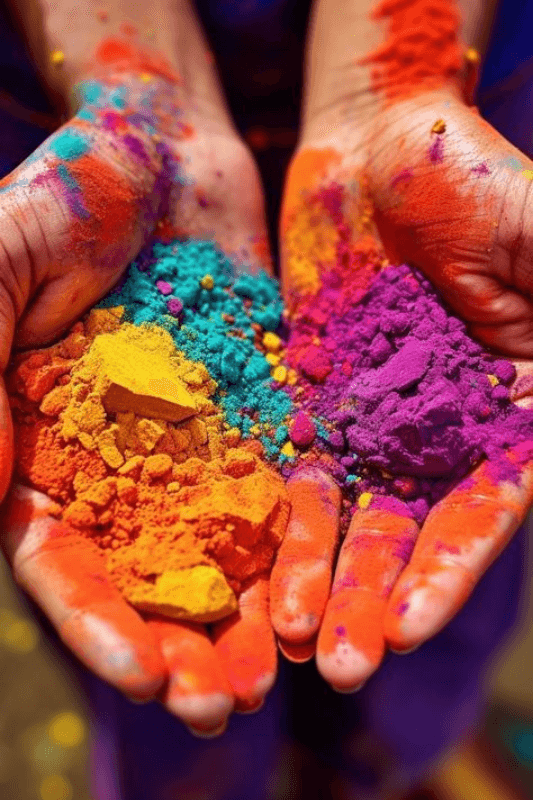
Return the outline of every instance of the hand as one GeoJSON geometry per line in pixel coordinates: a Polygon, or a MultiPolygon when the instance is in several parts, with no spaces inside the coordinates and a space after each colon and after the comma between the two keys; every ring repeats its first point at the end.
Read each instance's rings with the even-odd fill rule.
{"type": "Polygon", "coordinates": [[[179,717],[196,735],[213,736],[223,732],[232,709],[243,711],[257,710],[274,681],[276,672],[276,647],[268,613],[268,578],[260,575],[239,597],[239,612],[213,626],[209,635],[204,625],[176,621],[138,612],[124,600],[118,589],[110,580],[101,551],[86,537],[50,514],[57,513],[57,507],[47,496],[23,486],[14,485],[9,493],[2,514],[2,545],[17,582],[42,608],[56,628],[63,641],[89,669],[137,702],[147,702],[155,697],[173,714],[179,717]]]}
{"type": "MultiPolygon", "coordinates": [[[[123,61],[95,67],[94,80],[83,79],[78,90],[82,99],[80,111],[0,186],[2,246],[0,257],[0,337],[3,343],[1,368],[8,362],[12,338],[19,347],[40,346],[59,336],[84,311],[107,292],[165,214],[165,229],[214,240],[231,256],[237,257],[245,269],[270,268],[261,188],[253,159],[229,121],[212,67],[205,60],[206,45],[192,22],[187,34],[187,63],[183,64],[184,80],[163,77],[160,61],[141,68],[123,61]]],[[[262,578],[241,595],[240,613],[215,627],[211,638],[203,626],[151,619],[147,623],[124,601],[107,579],[102,561],[88,543],[48,514],[49,499],[25,487],[16,487],[8,499],[1,543],[20,583],[47,612],[63,638],[88,667],[132,697],[147,700],[157,694],[169,710],[197,731],[208,733],[222,729],[234,705],[244,711],[258,706],[274,679],[277,662],[274,641],[267,615],[267,582],[262,578]]],[[[7,434],[2,453],[2,494],[7,489],[13,444],[7,434]]],[[[7,426],[7,406],[3,384],[1,418],[7,426]]]]}
{"type": "MultiPolygon", "coordinates": [[[[336,565],[330,599],[331,570],[337,543],[334,521],[325,529],[295,499],[303,480],[308,498],[318,493],[320,479],[315,475],[296,475],[292,482],[293,514],[272,575],[272,620],[286,654],[296,659],[311,656],[316,648],[318,670],[336,689],[350,691],[362,684],[379,665],[387,645],[402,653],[417,646],[440,630],[464,603],[476,583],[508,541],[524,517],[533,497],[532,468],[517,449],[508,454],[508,469],[485,462],[433,508],[420,531],[408,508],[397,501],[393,512],[375,500],[354,513],[336,565]]],[[[502,253],[506,242],[508,263],[511,263],[510,236],[499,238],[492,274],[485,263],[479,288],[475,280],[476,257],[462,269],[438,271],[436,262],[457,266],[457,253],[474,253],[466,211],[459,220],[449,198],[452,189],[458,197],[471,179],[470,166],[464,166],[464,184],[457,178],[461,162],[458,154],[450,171],[450,184],[445,203],[432,202],[429,213],[423,202],[434,190],[442,164],[423,152],[427,163],[406,161],[414,114],[408,115],[404,131],[398,124],[400,103],[389,109],[388,126],[378,117],[377,133],[368,144],[340,125],[323,126],[329,132],[318,140],[304,141],[289,173],[281,224],[285,290],[294,309],[321,284],[321,269],[327,273],[328,260],[335,257],[335,242],[341,240],[347,253],[356,252],[365,235],[378,235],[370,220],[374,204],[376,222],[396,264],[416,257],[415,265],[427,272],[452,302],[465,275],[471,302],[492,287],[485,304],[486,318],[474,306],[475,332],[503,348],[513,332],[523,332],[516,355],[527,352],[528,297],[521,295],[528,252],[522,249],[518,267],[522,282],[514,290],[503,287],[510,282],[510,272],[501,280],[502,253]],[[303,198],[316,196],[317,187],[341,187],[346,224],[341,237],[327,208],[313,208],[316,235],[296,241],[293,217],[303,198]],[[399,139],[383,149],[383,140],[394,128],[399,139]],[[524,312],[524,326],[514,327],[517,304],[524,312]],[[404,193],[393,203],[390,199],[395,186],[404,193]],[[450,229],[456,238],[443,243],[444,233],[450,229]],[[417,170],[426,177],[423,186],[416,182],[417,170]],[[399,158],[409,177],[401,177],[399,158]],[[294,269],[290,262],[296,257],[301,267],[294,269]],[[409,236],[409,224],[416,229],[416,236],[409,236]]],[[[519,404],[527,404],[531,386],[531,362],[517,362],[518,377],[511,395],[519,404]]],[[[443,109],[457,109],[458,100],[438,93],[440,106],[429,110],[428,94],[421,106],[426,126],[429,119],[447,118],[443,109]]],[[[468,145],[456,149],[479,163],[473,136],[468,145]]],[[[488,126],[465,107],[461,113],[478,122],[483,132],[488,126]]],[[[516,227],[514,241],[523,242],[516,227]]],[[[502,219],[512,219],[511,210],[502,219]]]]}

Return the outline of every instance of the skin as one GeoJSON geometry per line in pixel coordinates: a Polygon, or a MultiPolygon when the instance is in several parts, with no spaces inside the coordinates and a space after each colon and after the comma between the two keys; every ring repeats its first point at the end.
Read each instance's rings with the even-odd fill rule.
{"type": "MultiPolygon", "coordinates": [[[[167,226],[194,237],[214,240],[247,271],[271,270],[261,189],[254,161],[230,122],[200,29],[188,5],[182,2],[167,21],[168,36],[159,41],[159,51],[135,33],[123,34],[123,23],[129,19],[122,6],[112,7],[110,25],[104,37],[92,5],[75,8],[84,38],[79,47],[92,48],[96,55],[88,65],[74,61],[78,50],[72,47],[67,6],[46,8],[45,31],[50,47],[61,47],[66,55],[61,78],[75,95],[66,99],[71,118],[30,158],[0,184],[0,342],[0,369],[5,369],[12,347],[34,347],[55,340],[81,313],[106,294],[164,216],[167,226]],[[58,177],[59,158],[54,154],[65,135],[82,136],[90,151],[65,163],[81,187],[75,197],[93,213],[83,216],[58,177]],[[95,79],[105,100],[101,109],[84,97],[84,82],[95,79]],[[147,111],[156,134],[145,131],[134,114],[147,111]],[[132,55],[124,59],[103,58],[117,50],[117,43],[132,55]],[[127,99],[122,109],[109,101],[116,89],[127,99]],[[88,179],[94,166],[100,177],[96,184],[88,179]],[[114,127],[106,128],[102,120],[111,113],[114,127]],[[176,42],[184,47],[176,56],[176,42]],[[141,160],[134,153],[143,148],[141,160]],[[176,176],[169,180],[169,166],[176,176]]],[[[101,557],[71,529],[50,517],[50,500],[37,492],[15,485],[4,505],[1,543],[16,580],[46,612],[63,640],[87,667],[132,698],[143,703],[155,698],[200,736],[220,734],[232,710],[249,711],[259,707],[275,678],[277,654],[268,611],[268,581],[261,577],[241,594],[239,612],[211,629],[139,614],[130,607],[108,580],[101,557]],[[250,641],[254,641],[253,659],[248,652],[250,641]]],[[[0,385],[2,497],[8,485],[13,455],[11,425],[3,381],[0,385]]]]}
{"type": "MultiPolygon", "coordinates": [[[[533,374],[533,293],[532,272],[533,246],[529,202],[533,163],[498,134],[464,100],[460,80],[447,80],[437,87],[420,86],[410,96],[388,101],[384,93],[372,92],[370,70],[359,62],[385,40],[383,23],[370,20],[370,3],[341,1],[316,5],[308,59],[308,79],[304,129],[289,173],[280,229],[284,288],[295,305],[302,290],[291,275],[290,250],[285,246],[291,223],[291,214],[301,192],[337,181],[344,187],[354,209],[354,230],[360,222],[366,202],[372,207],[372,221],[362,226],[381,243],[392,263],[411,262],[429,277],[479,340],[514,360],[520,377],[533,374]],[[443,119],[447,127],[435,152],[434,122],[443,119]],[[428,209],[428,197],[437,199],[428,209]]],[[[379,665],[387,647],[407,653],[437,633],[460,609],[483,574],[511,538],[525,516],[533,498],[531,464],[521,464],[516,482],[507,481],[485,462],[432,509],[421,531],[407,516],[381,511],[372,505],[355,512],[334,569],[323,569],[319,586],[307,553],[314,550],[325,565],[334,564],[338,540],[328,534],[325,552],[320,520],[293,520],[278,556],[279,565],[292,545],[292,530],[305,527],[306,557],[296,568],[299,578],[284,584],[279,575],[274,579],[271,603],[273,622],[285,652],[297,645],[310,656],[316,651],[317,667],[327,681],[339,691],[357,691],[379,665]],[[417,543],[399,559],[396,543],[400,539],[417,543]],[[316,600],[312,618],[305,614],[310,595],[316,600]]],[[[470,44],[482,39],[483,20],[475,3],[462,7],[466,17],[463,34],[470,44]]],[[[532,402],[528,391],[517,390],[513,398],[522,406],[532,402]]],[[[515,463],[515,452],[507,455],[515,463]]]]}
{"type": "MultiPolygon", "coordinates": [[[[283,652],[295,660],[304,660],[317,651],[318,668],[335,689],[352,691],[377,667],[387,644],[404,651],[434,634],[465,600],[475,580],[504,546],[530,502],[529,476],[526,469],[522,487],[492,485],[479,473],[461,494],[445,500],[419,536],[411,561],[391,595],[391,587],[405,565],[387,544],[380,552],[380,567],[371,569],[357,550],[357,540],[366,535],[387,542],[385,534],[415,538],[418,533],[406,516],[379,513],[371,506],[355,515],[336,567],[331,595],[330,588],[338,541],[339,492],[328,478],[311,472],[300,473],[289,484],[294,513],[272,577],[272,617],[283,652]],[[461,567],[435,553],[436,532],[445,518],[450,543],[470,512],[472,495],[483,509],[498,510],[492,522],[488,513],[483,558],[472,557],[468,536],[460,544],[461,567]],[[355,572],[368,576],[355,594],[349,589],[355,572]],[[314,516],[299,498],[308,497],[315,493],[314,516]],[[407,604],[413,611],[398,620],[398,607],[407,604]],[[431,578],[436,571],[445,572],[446,585],[431,578]],[[421,601],[411,602],[415,589],[421,601]]],[[[209,204],[199,204],[192,188],[181,191],[156,179],[161,176],[160,152],[144,142],[152,156],[145,170],[121,157],[116,165],[109,139],[94,131],[95,145],[136,200],[150,198],[135,212],[133,200],[123,211],[130,226],[102,249],[95,235],[85,259],[64,257],[74,243],[71,212],[60,199],[55,213],[50,194],[26,196],[14,186],[0,197],[7,231],[0,271],[0,301],[4,366],[12,343],[28,346],[52,341],[83,311],[107,291],[152,230],[159,212],[166,211],[172,223],[192,235],[213,237],[229,253],[239,255],[242,242],[248,242],[248,268],[266,265],[252,243],[265,240],[261,193],[253,161],[228,120],[212,71],[206,66],[205,47],[188,10],[174,30],[186,31],[183,58],[169,57],[168,42],[157,43],[183,82],[170,81],[156,70],[152,75],[164,111],[156,129],[169,156],[187,165],[187,177],[203,189],[209,204]],[[196,133],[188,139],[168,121],[171,102],[196,133]]],[[[268,586],[263,578],[242,594],[240,612],[208,632],[202,627],[139,615],[124,602],[109,583],[93,551],[49,516],[48,500],[34,491],[16,487],[5,506],[3,546],[18,581],[43,606],[65,641],[90,668],[130,696],[142,701],[155,697],[200,735],[220,734],[232,709],[257,710],[275,677],[276,653],[268,615],[268,586]]],[[[301,144],[294,165],[306,150],[334,150],[338,155],[330,177],[347,168],[358,203],[357,177],[364,169],[384,244],[404,257],[402,232],[416,226],[414,203],[404,202],[405,217],[392,212],[387,203],[393,154],[402,143],[402,167],[407,156],[425,181],[428,123],[448,113],[451,141],[467,174],[489,154],[488,146],[469,163],[472,140],[488,129],[462,102],[456,84],[387,109],[368,90],[368,76],[359,71],[353,97],[339,94],[338,66],[313,57],[301,144]],[[370,138],[360,120],[365,115],[375,135],[370,138]],[[316,88],[327,86],[331,88],[321,98],[316,88]]],[[[54,14],[51,6],[49,43],[66,51],[65,74],[79,81],[85,67],[71,64],[76,48],[68,49],[68,13],[54,14]]],[[[489,239],[488,248],[514,258],[520,213],[500,216],[497,240],[489,239]]],[[[503,326],[516,324],[516,297],[522,290],[513,286],[514,302],[506,305],[507,315],[471,321],[490,326],[494,344],[503,326]]],[[[431,261],[432,238],[424,237],[416,255],[416,265],[439,276],[438,265],[431,261]]],[[[21,181],[49,171],[44,152],[30,165],[23,165],[11,179],[21,181]]],[[[120,71],[120,81],[138,98],[142,92],[138,71],[120,71]]],[[[447,273],[448,295],[452,303],[456,276],[470,275],[472,286],[479,276],[466,263],[464,271],[447,273]]],[[[10,428],[5,422],[2,475],[8,475],[12,456],[10,428]]],[[[490,153],[492,158],[506,158],[511,146],[501,140],[490,153]]],[[[490,259],[482,275],[506,285],[490,259]]],[[[494,184],[495,202],[504,200],[506,185],[503,179],[494,184]]],[[[122,10],[113,8],[112,24],[120,31],[122,10]]],[[[104,71],[97,77],[114,85],[118,74],[104,71]]],[[[462,242],[447,241],[451,262],[462,242]]],[[[342,48],[322,48],[322,53],[342,53],[342,48]]],[[[336,34],[321,21],[321,34],[336,34]]],[[[5,391],[0,397],[7,421],[5,391]]],[[[357,18],[367,18],[364,3],[357,18]]],[[[453,174],[442,175],[455,185],[453,174]]]]}

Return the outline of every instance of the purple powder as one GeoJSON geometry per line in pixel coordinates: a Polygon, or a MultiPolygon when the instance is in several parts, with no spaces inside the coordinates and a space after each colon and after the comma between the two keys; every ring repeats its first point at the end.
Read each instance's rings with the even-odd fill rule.
{"type": "MultiPolygon", "coordinates": [[[[319,436],[314,451],[333,455],[331,459],[318,455],[318,462],[329,470],[339,482],[354,486],[349,473],[362,477],[355,489],[375,493],[374,501],[391,494],[401,498],[418,521],[423,521],[431,506],[484,457],[490,458],[499,472],[513,470],[502,456],[509,447],[522,443],[526,459],[533,449],[533,411],[521,410],[509,402],[509,384],[516,378],[513,365],[501,358],[494,357],[468,336],[465,325],[448,311],[430,283],[418,272],[404,265],[386,268],[376,277],[360,301],[320,320],[320,330],[313,326],[310,311],[295,321],[289,342],[289,353],[302,353],[297,363],[309,383],[303,382],[303,395],[297,400],[302,410],[323,422],[328,434],[319,436]],[[319,336],[321,344],[304,348],[298,343],[319,336]],[[337,344],[326,351],[325,342],[337,344]]],[[[318,299],[322,308],[328,300],[328,286],[324,287],[318,299]]],[[[332,293],[329,309],[336,307],[332,293]]]]}
{"type": "Polygon", "coordinates": [[[173,286],[166,281],[162,280],[156,281],[156,286],[160,293],[165,296],[171,294],[173,290],[173,286]]]}
{"type": "Polygon", "coordinates": [[[167,309],[172,316],[179,318],[183,311],[183,305],[181,301],[177,298],[173,298],[167,301],[167,309]]]}

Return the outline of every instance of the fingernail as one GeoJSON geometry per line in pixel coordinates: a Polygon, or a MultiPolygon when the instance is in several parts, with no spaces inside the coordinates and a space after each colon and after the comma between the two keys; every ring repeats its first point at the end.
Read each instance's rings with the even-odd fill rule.
{"type": "Polygon", "coordinates": [[[419,644],[418,644],[410,648],[401,650],[392,648],[390,648],[390,651],[395,654],[400,656],[407,655],[411,654],[412,653],[419,649],[421,645],[419,644]]]}
{"type": "Polygon", "coordinates": [[[219,736],[224,733],[227,727],[228,721],[227,718],[220,726],[214,729],[206,730],[197,729],[190,726],[186,726],[191,734],[196,738],[209,739],[215,738],[219,736]]]}
{"type": "Polygon", "coordinates": [[[365,686],[366,682],[365,680],[352,688],[343,688],[330,684],[332,689],[337,693],[344,694],[352,694],[356,693],[362,689],[365,686]]]}
{"type": "Polygon", "coordinates": [[[238,702],[235,707],[235,713],[243,715],[256,713],[258,711],[264,706],[265,701],[264,697],[252,705],[246,704],[245,700],[241,703],[238,702]]]}

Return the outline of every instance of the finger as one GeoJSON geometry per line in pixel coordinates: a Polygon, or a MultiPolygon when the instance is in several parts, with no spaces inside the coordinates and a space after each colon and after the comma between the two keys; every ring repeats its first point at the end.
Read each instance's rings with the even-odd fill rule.
{"type": "Polygon", "coordinates": [[[160,687],[166,675],[165,665],[154,634],[133,608],[124,601],[118,589],[110,582],[102,556],[90,541],[74,533],[70,527],[49,515],[54,506],[46,496],[21,486],[15,486],[7,497],[2,520],[4,550],[13,568],[15,579],[41,607],[56,628],[62,639],[88,668],[126,694],[140,700],[152,698],[160,687]]]}
{"type": "Polygon", "coordinates": [[[0,503],[4,498],[11,480],[14,452],[13,427],[11,413],[4,380],[0,376],[0,503]]]}
{"type": "Polygon", "coordinates": [[[159,617],[151,616],[147,618],[147,625],[155,635],[166,663],[169,678],[160,695],[161,700],[168,710],[180,718],[194,733],[205,736],[221,733],[224,729],[234,704],[233,692],[204,626],[192,623],[172,621],[159,617]]]}
{"type": "Polygon", "coordinates": [[[278,638],[278,646],[281,652],[287,659],[293,663],[304,663],[310,660],[314,657],[316,650],[317,636],[314,636],[311,640],[302,644],[293,644],[278,638]]]}
{"type": "Polygon", "coordinates": [[[277,670],[277,656],[276,645],[269,615],[269,582],[267,576],[259,576],[239,597],[239,610],[226,619],[213,626],[215,649],[236,698],[235,709],[241,712],[251,712],[259,709],[263,703],[265,696],[274,683],[277,670]]]}
{"type": "Polygon", "coordinates": [[[533,499],[533,463],[520,466],[512,452],[501,465],[485,462],[445,498],[433,507],[423,527],[409,564],[397,583],[391,596],[385,620],[385,636],[391,647],[398,651],[410,650],[434,635],[457,613],[469,596],[478,580],[506,545],[524,518],[533,499]]]}
{"type": "Polygon", "coordinates": [[[315,469],[307,469],[297,473],[288,483],[287,487],[291,504],[291,514],[286,534],[278,552],[271,578],[271,616],[273,626],[281,640],[280,645],[290,659],[291,647],[306,644],[316,636],[326,606],[330,587],[333,561],[339,536],[340,490],[331,478],[315,469]]]}
{"type": "Polygon", "coordinates": [[[389,595],[398,576],[410,557],[419,530],[406,507],[398,501],[387,498],[377,498],[365,509],[360,509],[355,512],[340,552],[330,599],[328,603],[318,638],[317,651],[317,668],[323,676],[333,687],[344,691],[355,690],[378,668],[385,651],[383,620],[389,595]]]}

